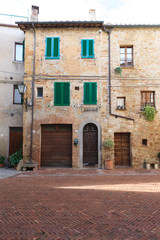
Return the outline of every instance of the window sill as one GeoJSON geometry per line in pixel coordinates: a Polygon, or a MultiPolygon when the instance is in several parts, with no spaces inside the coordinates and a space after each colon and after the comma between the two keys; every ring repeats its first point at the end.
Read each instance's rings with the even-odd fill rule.
{"type": "Polygon", "coordinates": [[[45,60],[59,60],[61,58],[59,57],[50,57],[52,58],[45,57],[45,60]]]}
{"type": "Polygon", "coordinates": [[[13,105],[22,105],[20,106],[24,105],[21,103],[13,103],[13,105]]]}
{"type": "Polygon", "coordinates": [[[133,66],[119,66],[123,69],[135,69],[135,67],[133,66]]]}
{"type": "Polygon", "coordinates": [[[84,103],[84,106],[97,106],[97,103],[84,103]]]}
{"type": "MultiPolygon", "coordinates": [[[[146,107],[143,107],[139,109],[141,110],[139,111],[144,112],[145,108],[146,107]]],[[[156,107],[154,106],[152,106],[150,107],[154,107],[154,108],[156,112],[156,107]]]]}
{"type": "Polygon", "coordinates": [[[18,64],[24,64],[24,61],[17,61],[13,60],[12,62],[18,64]]]}
{"type": "Polygon", "coordinates": [[[85,57],[81,56],[82,59],[94,59],[94,56],[89,56],[85,57]]]}
{"type": "Polygon", "coordinates": [[[55,108],[56,106],[59,107],[65,107],[69,106],[70,108],[70,105],[59,105],[55,104],[57,105],[54,104],[55,108]]]}
{"type": "Polygon", "coordinates": [[[116,110],[122,111],[126,111],[127,109],[126,108],[122,109],[116,108],[116,110]]]}

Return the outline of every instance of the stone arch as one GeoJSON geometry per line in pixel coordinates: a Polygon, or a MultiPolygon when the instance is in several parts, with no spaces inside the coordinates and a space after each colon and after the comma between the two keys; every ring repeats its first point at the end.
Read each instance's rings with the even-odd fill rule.
{"type": "Polygon", "coordinates": [[[80,125],[79,130],[79,136],[78,134],[79,140],[79,165],[82,169],[83,167],[83,130],[85,125],[89,123],[91,123],[95,124],[98,130],[98,168],[102,168],[101,153],[101,128],[100,124],[96,121],[91,119],[92,120],[86,120],[80,125]]]}

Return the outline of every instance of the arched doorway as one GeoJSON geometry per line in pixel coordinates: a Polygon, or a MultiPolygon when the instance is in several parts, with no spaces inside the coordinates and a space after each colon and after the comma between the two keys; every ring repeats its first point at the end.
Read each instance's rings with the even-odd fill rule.
{"type": "Polygon", "coordinates": [[[92,123],[89,123],[85,125],[83,129],[83,165],[86,166],[94,166],[98,165],[98,130],[96,125],[92,123]]]}

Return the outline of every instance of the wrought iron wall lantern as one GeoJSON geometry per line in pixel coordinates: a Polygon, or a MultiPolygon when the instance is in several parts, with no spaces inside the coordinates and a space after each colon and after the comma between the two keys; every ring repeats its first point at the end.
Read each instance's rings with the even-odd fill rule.
{"type": "Polygon", "coordinates": [[[21,97],[22,101],[21,99],[22,104],[25,104],[25,111],[27,111],[28,101],[28,100],[26,97],[24,100],[24,95],[27,87],[26,86],[26,85],[22,83],[21,85],[18,85],[18,90],[21,95],[21,97]]]}

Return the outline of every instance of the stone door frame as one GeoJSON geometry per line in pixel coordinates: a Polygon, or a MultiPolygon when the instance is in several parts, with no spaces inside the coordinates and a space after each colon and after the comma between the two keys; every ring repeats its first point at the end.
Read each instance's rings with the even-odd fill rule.
{"type": "Polygon", "coordinates": [[[95,124],[97,128],[98,132],[98,167],[99,169],[102,168],[102,163],[101,154],[102,156],[101,149],[101,127],[99,123],[94,120],[90,119],[92,120],[87,120],[82,123],[79,128],[79,136],[78,134],[79,142],[79,167],[82,168],[83,168],[83,129],[86,124],[91,123],[95,124]]]}

